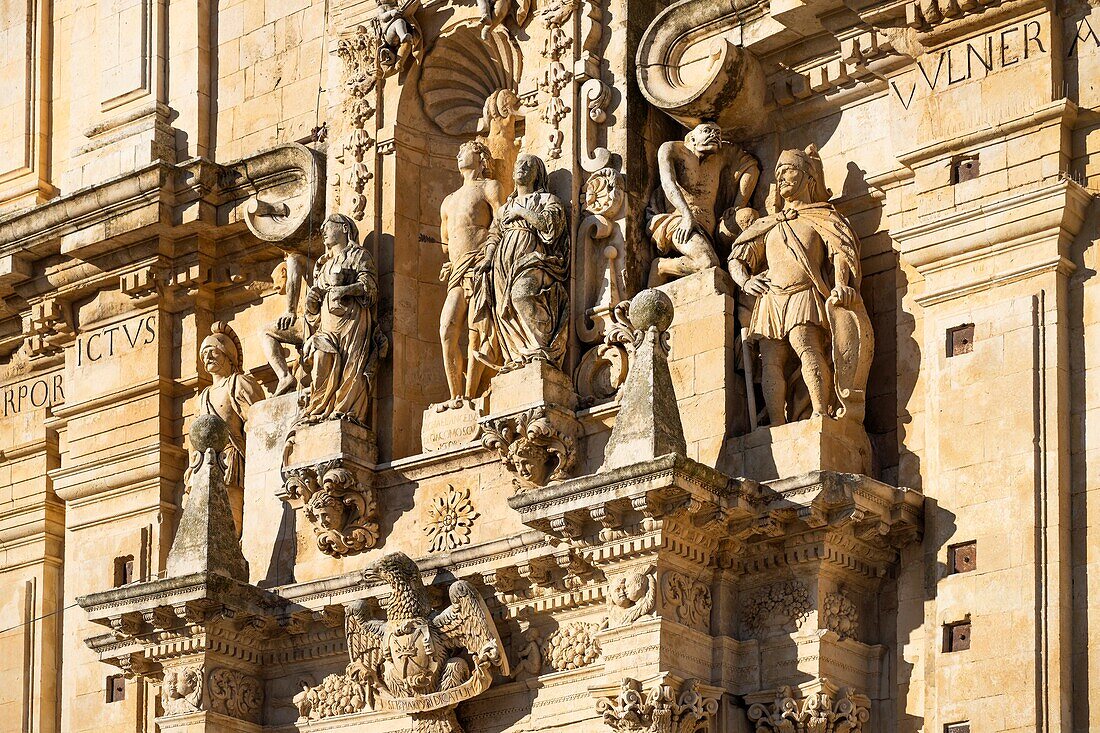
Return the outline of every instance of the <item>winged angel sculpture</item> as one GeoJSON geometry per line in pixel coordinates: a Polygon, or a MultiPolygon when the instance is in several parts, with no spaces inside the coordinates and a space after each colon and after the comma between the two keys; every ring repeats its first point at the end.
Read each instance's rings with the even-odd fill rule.
{"type": "Polygon", "coordinates": [[[345,622],[350,659],[348,674],[364,683],[368,691],[368,705],[371,710],[408,712],[413,721],[412,733],[463,733],[454,712],[456,705],[485,691],[491,685],[494,666],[505,676],[511,671],[498,632],[483,599],[469,582],[459,580],[449,585],[450,606],[434,616],[416,563],[401,552],[386,555],[364,572],[368,579],[382,580],[393,590],[385,604],[386,621],[368,619],[362,602],[349,606],[345,622]]]}

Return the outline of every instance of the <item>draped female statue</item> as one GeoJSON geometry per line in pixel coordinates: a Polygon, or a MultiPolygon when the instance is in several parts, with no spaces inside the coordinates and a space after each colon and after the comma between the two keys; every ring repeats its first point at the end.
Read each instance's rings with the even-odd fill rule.
{"type": "Polygon", "coordinates": [[[314,423],[332,419],[346,419],[367,426],[371,392],[379,361],[388,350],[388,342],[378,325],[375,315],[378,296],[376,265],[370,252],[359,243],[357,227],[349,217],[335,213],[327,218],[322,229],[325,251],[316,263],[313,282],[306,296],[304,317],[310,333],[303,346],[303,357],[308,365],[312,379],[309,398],[298,423],[314,423]]]}
{"type": "Polygon", "coordinates": [[[518,157],[513,173],[515,189],[498,211],[488,235],[485,259],[478,268],[479,278],[472,301],[475,323],[484,323],[489,337],[475,356],[499,371],[507,371],[541,358],[561,368],[568,340],[568,296],[569,244],[566,211],[562,201],[547,190],[548,178],[545,164],[538,156],[523,154],[518,157]]]}

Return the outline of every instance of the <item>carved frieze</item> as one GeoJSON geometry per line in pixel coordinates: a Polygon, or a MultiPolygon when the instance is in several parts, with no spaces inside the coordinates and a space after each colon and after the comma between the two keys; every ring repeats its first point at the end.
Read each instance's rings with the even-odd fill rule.
{"type": "Polygon", "coordinates": [[[301,500],[304,505],[304,513],[314,530],[318,550],[333,557],[343,557],[360,553],[375,546],[379,539],[378,506],[374,486],[364,483],[358,478],[354,469],[345,466],[342,460],[338,459],[310,466],[288,469],[284,478],[284,490],[287,497],[301,500]]]}
{"type": "Polygon", "coordinates": [[[209,707],[211,711],[242,720],[257,722],[261,716],[264,696],[262,684],[254,677],[234,669],[219,667],[209,673],[206,683],[206,689],[209,707]]]}
{"type": "Polygon", "coordinates": [[[709,627],[712,602],[710,587],[703,582],[689,578],[680,572],[670,570],[664,572],[661,577],[662,614],[678,622],[691,627],[705,629],[709,627]]]}
{"type": "Polygon", "coordinates": [[[184,665],[165,670],[161,687],[162,706],[165,716],[180,715],[200,711],[203,707],[203,671],[202,664],[196,665],[184,665]]]}
{"type": "Polygon", "coordinates": [[[600,657],[601,647],[596,635],[601,630],[600,624],[580,622],[571,622],[560,627],[548,636],[544,646],[543,661],[551,671],[563,671],[579,669],[593,663],[600,657]]]}

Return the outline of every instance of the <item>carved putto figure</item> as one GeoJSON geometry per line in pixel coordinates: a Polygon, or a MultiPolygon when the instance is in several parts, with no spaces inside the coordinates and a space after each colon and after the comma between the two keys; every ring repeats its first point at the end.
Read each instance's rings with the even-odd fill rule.
{"type": "Polygon", "coordinates": [[[824,184],[822,164],[815,145],[803,150],[787,150],[780,155],[775,174],[783,207],[778,213],[759,219],[738,237],[731,252],[730,271],[736,283],[756,300],[747,330],[750,341],[758,341],[762,363],[761,384],[771,425],[779,425],[805,416],[791,397],[798,382],[788,377],[787,360],[792,349],[801,363],[800,375],[808,394],[812,415],[833,416],[837,401],[836,417],[846,416],[862,422],[866,381],[873,349],[872,327],[859,291],[861,275],[859,241],[848,222],[827,200],[829,193],[824,184]]]}
{"type": "Polygon", "coordinates": [[[667,141],[658,150],[660,182],[647,210],[648,229],[659,254],[652,262],[649,281],[650,287],[718,265],[719,261],[715,248],[716,242],[728,247],[736,234],[754,221],[758,213],[749,206],[760,174],[760,167],[756,160],[738,145],[723,142],[721,128],[714,123],[703,122],[689,132],[683,141],[667,141]]]}
{"type": "Polygon", "coordinates": [[[303,356],[311,374],[311,389],[307,403],[300,416],[299,423],[314,423],[332,419],[345,419],[366,426],[368,422],[371,394],[378,365],[388,350],[388,343],[375,318],[378,293],[376,264],[369,251],[358,242],[358,228],[348,216],[336,214],[328,216],[322,228],[326,252],[317,260],[312,284],[305,298],[305,320],[311,335],[304,341],[303,356]]]}
{"type": "Polygon", "coordinates": [[[447,294],[441,315],[440,336],[451,401],[439,407],[456,406],[480,395],[484,388],[483,380],[485,365],[473,356],[481,347],[486,336],[485,321],[478,323],[471,322],[469,305],[475,283],[474,268],[485,257],[485,246],[496,210],[504,201],[500,184],[491,178],[492,157],[487,147],[479,141],[469,141],[460,146],[457,158],[458,168],[463,178],[463,185],[444,199],[440,208],[442,249],[448,258],[440,272],[440,281],[447,283],[447,294]],[[461,344],[463,333],[467,333],[469,358],[463,353],[461,344]]]}
{"type": "Polygon", "coordinates": [[[407,58],[418,53],[421,41],[420,33],[411,17],[420,0],[407,0],[400,5],[393,0],[379,0],[377,12],[378,33],[381,44],[378,52],[380,66],[386,69],[400,70],[407,58]]]}
{"type": "Polygon", "coordinates": [[[384,555],[365,572],[366,577],[383,581],[393,590],[386,605],[387,621],[366,619],[363,604],[349,607],[345,622],[350,661],[348,674],[365,682],[368,688],[368,706],[373,710],[392,710],[410,713],[416,733],[462,733],[453,711],[456,705],[485,691],[491,683],[494,666],[506,677],[509,673],[509,664],[499,636],[486,604],[473,586],[465,581],[455,581],[449,588],[450,607],[433,617],[426,590],[415,562],[401,552],[384,555]]]}
{"type": "Polygon", "coordinates": [[[488,237],[485,260],[478,267],[479,280],[472,301],[476,323],[483,324],[489,336],[475,355],[485,363],[502,371],[513,369],[535,360],[544,360],[560,368],[564,359],[568,336],[568,232],[565,206],[559,198],[547,190],[548,176],[545,164],[538,156],[523,154],[518,157],[514,170],[515,190],[498,211],[488,237]]]}
{"type": "MultiPolygon", "coordinates": [[[[255,378],[242,371],[242,347],[238,336],[228,324],[220,321],[211,324],[211,334],[202,341],[199,352],[202,365],[212,379],[212,383],[199,393],[195,415],[218,415],[227,425],[228,441],[224,455],[226,467],[225,482],[229,492],[238,536],[242,527],[243,491],[245,444],[245,425],[250,406],[265,397],[263,388],[255,378]]],[[[189,491],[193,471],[197,464],[193,462],[185,474],[185,484],[189,491]]]]}

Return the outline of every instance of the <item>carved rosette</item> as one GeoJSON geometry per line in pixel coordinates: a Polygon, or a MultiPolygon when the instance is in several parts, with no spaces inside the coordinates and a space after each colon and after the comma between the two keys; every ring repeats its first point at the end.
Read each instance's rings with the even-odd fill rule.
{"type": "Polygon", "coordinates": [[[342,461],[338,459],[311,466],[288,469],[284,478],[285,495],[304,502],[305,515],[315,531],[317,545],[321,552],[334,557],[344,557],[357,554],[374,547],[379,540],[378,505],[373,486],[361,484],[352,469],[344,467],[342,461]]]}
{"type": "Polygon", "coordinates": [[[473,522],[479,515],[472,503],[469,489],[457,490],[454,486],[448,485],[446,495],[436,497],[428,510],[428,524],[423,528],[429,539],[429,552],[434,552],[450,550],[469,543],[471,539],[471,529],[473,522]]]}
{"type": "MultiPolygon", "coordinates": [[[[756,733],[816,733],[820,731],[833,731],[849,733],[861,733],[864,725],[869,719],[870,700],[866,696],[858,694],[848,688],[835,688],[825,680],[820,680],[821,689],[811,692],[799,700],[797,690],[784,686],[775,691],[773,702],[751,702],[747,716],[754,726],[756,733]]],[[[753,698],[765,697],[766,693],[746,697],[748,702],[753,698]]]]}
{"type": "Polygon", "coordinates": [[[721,690],[700,684],[690,679],[679,682],[670,675],[664,674],[651,681],[642,681],[626,677],[617,688],[609,687],[592,688],[591,692],[597,697],[596,708],[607,726],[622,733],[708,733],[718,710],[721,690]]]}
{"type": "Polygon", "coordinates": [[[482,441],[483,446],[497,453],[503,465],[519,477],[514,482],[517,490],[544,485],[567,478],[576,458],[576,419],[546,406],[538,406],[510,416],[490,419],[482,423],[483,430],[482,441]]]}

